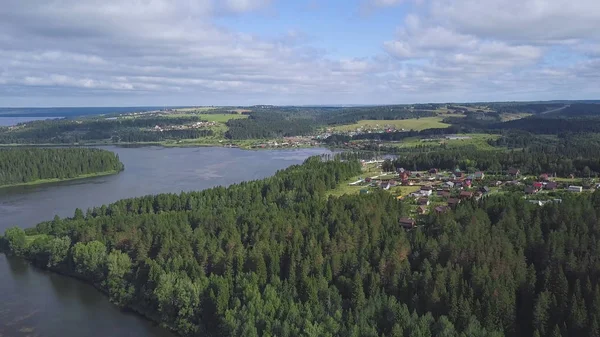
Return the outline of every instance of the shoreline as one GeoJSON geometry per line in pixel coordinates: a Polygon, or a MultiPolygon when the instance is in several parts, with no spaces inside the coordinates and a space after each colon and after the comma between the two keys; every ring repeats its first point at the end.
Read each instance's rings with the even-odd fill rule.
{"type": "Polygon", "coordinates": [[[320,144],[312,146],[298,146],[276,147],[256,147],[250,146],[246,143],[234,142],[225,144],[221,143],[192,143],[152,142],[131,142],[129,143],[95,143],[73,144],[0,144],[0,148],[38,147],[40,148],[49,147],[100,147],[104,146],[127,147],[146,147],[157,146],[167,148],[181,148],[204,147],[235,148],[246,150],[288,150],[299,149],[322,148],[330,147],[326,144],[320,144]]]}
{"type": "MultiPolygon", "coordinates": [[[[20,256],[12,254],[8,251],[0,247],[0,253],[15,258],[21,259],[34,269],[38,269],[40,272],[58,275],[62,277],[66,277],[90,286],[100,293],[109,303],[117,308],[121,311],[130,313],[147,321],[150,322],[157,327],[159,327],[168,331],[177,337],[182,335],[172,326],[160,321],[160,319],[154,316],[137,306],[131,305],[127,305],[122,307],[117,305],[110,301],[108,291],[102,287],[102,285],[91,281],[76,273],[67,271],[61,268],[41,266],[24,256],[20,256]]],[[[3,237],[0,234],[0,239],[3,237]]]]}
{"type": "Polygon", "coordinates": [[[41,179],[29,182],[23,183],[4,185],[0,185],[0,190],[6,188],[16,187],[31,186],[42,185],[61,182],[80,180],[84,179],[91,178],[106,176],[119,174],[121,171],[114,170],[110,171],[86,174],[71,178],[59,178],[41,179]]]}

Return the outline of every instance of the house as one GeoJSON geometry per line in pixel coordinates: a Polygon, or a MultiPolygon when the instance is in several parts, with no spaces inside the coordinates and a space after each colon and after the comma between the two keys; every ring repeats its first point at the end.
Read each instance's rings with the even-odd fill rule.
{"type": "Polygon", "coordinates": [[[478,201],[479,200],[483,197],[483,193],[480,191],[476,191],[474,194],[474,199],[478,201]]]}
{"type": "Polygon", "coordinates": [[[399,224],[401,225],[406,229],[411,229],[415,227],[416,225],[416,221],[413,219],[405,217],[401,218],[400,217],[399,224]]]}
{"type": "Polygon", "coordinates": [[[483,186],[485,187],[481,187],[479,190],[481,193],[486,194],[490,192],[490,188],[487,186],[483,186]]]}
{"type": "Polygon", "coordinates": [[[539,180],[544,181],[548,181],[549,179],[549,174],[542,174],[539,176],[539,180]]]}
{"type": "Polygon", "coordinates": [[[583,191],[583,187],[581,186],[569,186],[568,189],[569,192],[573,192],[580,193],[583,191]]]}
{"type": "Polygon", "coordinates": [[[525,193],[528,194],[534,194],[538,192],[539,190],[537,189],[533,186],[526,186],[524,190],[525,193]]]}
{"type": "Polygon", "coordinates": [[[399,172],[399,176],[400,180],[407,180],[410,176],[410,172],[405,171],[400,173],[399,172]]]}
{"type": "Polygon", "coordinates": [[[480,180],[484,179],[485,175],[484,172],[480,171],[474,173],[474,177],[476,180],[480,180]]]}
{"type": "Polygon", "coordinates": [[[369,183],[373,180],[372,179],[371,177],[367,177],[366,179],[365,177],[365,182],[369,183]]]}
{"type": "Polygon", "coordinates": [[[469,199],[473,197],[473,192],[463,191],[461,191],[460,196],[459,194],[461,200],[462,199],[469,199]]]}
{"type": "Polygon", "coordinates": [[[545,189],[550,190],[554,190],[558,188],[558,183],[556,182],[547,182],[544,187],[545,189]]]}
{"type": "Polygon", "coordinates": [[[455,185],[454,182],[448,181],[444,183],[444,186],[450,188],[454,188],[455,185]]]}
{"type": "Polygon", "coordinates": [[[382,184],[381,187],[385,190],[389,190],[391,186],[388,182],[387,184],[382,184]]]}
{"type": "Polygon", "coordinates": [[[391,186],[396,186],[397,184],[398,183],[394,180],[390,180],[389,183],[391,186]]]}
{"type": "Polygon", "coordinates": [[[472,181],[470,180],[466,180],[463,182],[463,186],[467,188],[470,188],[472,185],[472,181]]]}
{"type": "Polygon", "coordinates": [[[421,214],[425,214],[427,211],[427,207],[422,205],[417,207],[417,213],[423,215],[421,214]]]}
{"type": "Polygon", "coordinates": [[[515,168],[511,168],[508,170],[508,174],[512,176],[517,177],[521,174],[520,170],[515,168]]]}
{"type": "Polygon", "coordinates": [[[422,197],[417,200],[417,204],[423,206],[428,206],[430,203],[429,199],[426,197],[422,197]]]}
{"type": "Polygon", "coordinates": [[[455,198],[450,198],[448,201],[448,206],[452,207],[456,207],[460,202],[460,200],[455,198]]]}
{"type": "Polygon", "coordinates": [[[412,183],[414,182],[407,179],[403,179],[402,181],[402,185],[407,186],[413,186],[414,183],[412,183]]]}
{"type": "Polygon", "coordinates": [[[533,187],[539,190],[542,189],[543,185],[543,183],[541,182],[534,182],[533,185],[533,187]]]}
{"type": "Polygon", "coordinates": [[[427,196],[431,196],[432,192],[432,190],[431,186],[422,186],[420,190],[420,193],[423,195],[427,196]]]}
{"type": "Polygon", "coordinates": [[[441,190],[443,191],[439,191],[438,190],[437,195],[444,198],[449,198],[451,194],[449,191],[447,191],[441,190]]]}
{"type": "Polygon", "coordinates": [[[537,206],[543,206],[545,203],[543,201],[537,200],[528,200],[528,202],[536,205],[537,206]]]}
{"type": "Polygon", "coordinates": [[[434,209],[437,214],[441,214],[447,212],[448,210],[448,206],[437,206],[439,207],[435,207],[435,209],[434,209]]]}
{"type": "Polygon", "coordinates": [[[496,181],[495,186],[498,187],[502,185],[502,181],[496,181]]]}
{"type": "Polygon", "coordinates": [[[438,173],[438,169],[433,168],[429,170],[428,173],[432,174],[436,174],[438,173]]]}

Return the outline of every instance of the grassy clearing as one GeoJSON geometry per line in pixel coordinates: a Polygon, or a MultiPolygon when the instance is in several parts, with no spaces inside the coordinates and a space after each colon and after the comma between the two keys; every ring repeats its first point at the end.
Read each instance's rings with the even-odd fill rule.
{"type": "Polygon", "coordinates": [[[76,177],[70,178],[61,179],[57,178],[49,179],[42,179],[29,182],[25,183],[12,184],[8,185],[1,185],[0,188],[4,188],[22,186],[29,186],[60,182],[77,180],[96,177],[112,175],[120,173],[118,171],[109,171],[105,172],[96,173],[81,175],[76,177]]]}
{"type": "Polygon", "coordinates": [[[485,149],[489,150],[493,149],[497,149],[488,144],[488,140],[493,140],[498,139],[501,135],[483,134],[466,134],[458,136],[472,137],[469,139],[447,139],[447,138],[427,140],[416,137],[407,138],[401,142],[393,143],[396,147],[403,148],[411,148],[419,146],[425,146],[435,148],[444,145],[448,148],[457,148],[469,146],[475,146],[479,149],[485,149]]]}
{"type": "Polygon", "coordinates": [[[414,185],[416,186],[398,186],[390,189],[390,190],[394,195],[405,196],[409,195],[411,193],[418,191],[422,187],[414,185]]]}
{"type": "Polygon", "coordinates": [[[358,129],[383,129],[390,125],[397,129],[414,130],[421,130],[433,128],[446,128],[450,126],[450,124],[442,123],[443,117],[423,117],[425,118],[420,118],[400,120],[362,120],[353,124],[336,126],[332,128],[334,131],[345,132],[354,131],[358,129]]]}
{"type": "Polygon", "coordinates": [[[532,116],[532,114],[528,113],[502,113],[500,117],[502,122],[504,122],[521,119],[532,116]]]}
{"type": "Polygon", "coordinates": [[[224,123],[232,119],[243,119],[248,118],[248,115],[232,114],[199,114],[195,116],[197,116],[204,120],[212,122],[219,122],[224,123]]]}
{"type": "Polygon", "coordinates": [[[200,112],[212,110],[217,109],[213,107],[187,107],[189,108],[184,108],[176,109],[173,111],[184,112],[194,112],[198,113],[200,112]]]}
{"type": "Polygon", "coordinates": [[[47,235],[45,234],[38,234],[36,235],[29,235],[25,236],[26,241],[26,245],[28,245],[28,246],[36,240],[36,239],[41,238],[47,237],[47,235]]]}

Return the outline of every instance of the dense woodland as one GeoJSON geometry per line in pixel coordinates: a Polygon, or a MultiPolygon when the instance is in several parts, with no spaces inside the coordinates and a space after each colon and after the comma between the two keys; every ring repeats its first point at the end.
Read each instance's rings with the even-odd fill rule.
{"type": "Polygon", "coordinates": [[[325,198],[325,191],[360,171],[358,161],[323,161],[313,157],[304,164],[281,171],[271,178],[200,192],[151,196],[126,200],[84,212],[77,209],[72,219],[54,219],[25,232],[17,228],[8,229],[3,242],[12,253],[27,257],[39,265],[84,278],[107,291],[114,304],[134,308],[188,336],[360,336],[600,336],[600,253],[597,243],[600,238],[600,193],[565,198],[562,203],[536,207],[512,195],[489,197],[478,203],[462,203],[455,211],[421,218],[419,228],[407,233],[397,222],[408,209],[386,193],[325,198]],[[32,244],[26,235],[35,235],[32,244]]]}
{"type": "Polygon", "coordinates": [[[126,119],[108,119],[86,118],[79,120],[62,119],[56,120],[35,121],[22,124],[14,130],[7,128],[0,128],[0,143],[5,144],[69,144],[83,142],[111,141],[116,142],[156,142],[169,139],[175,140],[184,139],[194,139],[213,135],[213,131],[206,129],[171,130],[159,132],[152,129],[156,126],[177,126],[202,121],[197,117],[158,117],[142,117],[126,119]]]}
{"type": "Polygon", "coordinates": [[[311,135],[320,127],[331,125],[354,123],[362,119],[393,120],[434,116],[435,112],[420,110],[410,110],[401,106],[374,106],[372,107],[348,108],[302,108],[294,107],[254,109],[247,119],[233,119],[227,123],[229,130],[225,136],[231,139],[253,139],[274,138],[292,136],[311,135]]]}
{"type": "Polygon", "coordinates": [[[69,179],[84,175],[123,170],[123,165],[117,155],[109,151],[89,148],[12,148],[8,149],[0,149],[0,186],[27,183],[44,179],[69,179]]]}
{"type": "MultiPolygon", "coordinates": [[[[497,150],[480,149],[474,146],[455,148],[441,148],[432,151],[426,147],[412,149],[402,152],[394,162],[394,167],[414,170],[427,170],[435,168],[452,170],[456,168],[471,172],[478,170],[497,172],[505,172],[512,168],[518,168],[525,174],[555,173],[560,176],[568,176],[572,174],[579,177],[598,176],[600,172],[600,138],[596,136],[591,139],[570,139],[566,141],[529,146],[525,148],[505,150],[501,149],[497,150]],[[589,144],[590,148],[581,145],[589,144]]],[[[495,144],[501,145],[514,142],[504,140],[510,138],[502,138],[498,141],[494,141],[495,144]]]]}

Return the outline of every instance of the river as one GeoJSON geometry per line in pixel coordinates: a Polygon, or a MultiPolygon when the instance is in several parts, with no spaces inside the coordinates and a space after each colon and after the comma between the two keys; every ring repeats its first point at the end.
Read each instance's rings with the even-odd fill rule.
{"type": "MultiPolygon", "coordinates": [[[[0,189],[0,233],[10,226],[31,227],[42,221],[51,220],[55,214],[64,217],[73,215],[75,208],[85,209],[130,197],[169,192],[178,193],[182,191],[200,190],[220,185],[224,186],[243,181],[263,178],[291,165],[300,163],[309,156],[331,152],[325,149],[255,151],[221,148],[173,148],[151,147],[129,148],[103,147],[118,154],[126,169],[117,175],[38,186],[30,186],[0,189]]],[[[64,337],[87,336],[95,337],[148,336],[172,337],[170,333],[135,315],[123,312],[108,302],[107,298],[92,287],[77,280],[37,269],[19,259],[9,258],[0,253],[0,337],[17,336],[64,337]]]]}

